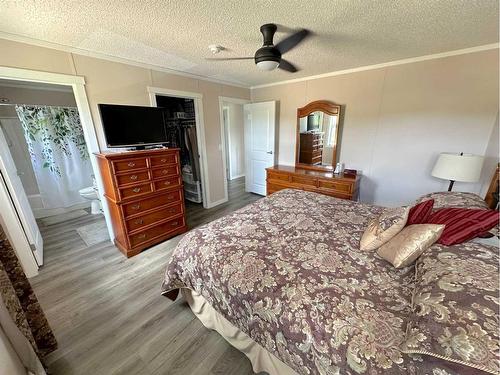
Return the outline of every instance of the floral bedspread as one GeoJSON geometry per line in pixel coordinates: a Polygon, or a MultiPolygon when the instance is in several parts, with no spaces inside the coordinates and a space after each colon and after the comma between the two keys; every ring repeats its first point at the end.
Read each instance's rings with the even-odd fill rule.
{"type": "Polygon", "coordinates": [[[332,375],[337,374],[428,374],[437,375],[479,373],[435,358],[403,354],[399,348],[404,339],[414,281],[414,266],[396,270],[373,251],[363,252],[359,250],[359,241],[369,220],[382,212],[384,208],[297,190],[282,190],[215,221],[193,230],[184,236],[175,251],[167,268],[162,288],[162,294],[173,297],[172,291],[181,288],[189,288],[201,294],[225,318],[300,374],[332,375]]]}

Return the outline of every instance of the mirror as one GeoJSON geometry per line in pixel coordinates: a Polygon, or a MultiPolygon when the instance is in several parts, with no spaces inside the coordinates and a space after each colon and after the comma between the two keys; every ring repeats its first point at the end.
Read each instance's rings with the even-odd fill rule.
{"type": "Polygon", "coordinates": [[[297,135],[296,158],[296,166],[314,169],[328,170],[334,169],[337,162],[337,145],[339,124],[340,106],[327,101],[315,101],[297,110],[297,135]]]}

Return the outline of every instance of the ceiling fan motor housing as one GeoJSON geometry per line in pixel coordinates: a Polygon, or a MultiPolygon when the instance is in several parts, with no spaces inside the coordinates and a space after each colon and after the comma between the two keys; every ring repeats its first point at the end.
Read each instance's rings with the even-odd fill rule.
{"type": "Polygon", "coordinates": [[[279,64],[281,58],[281,54],[279,50],[274,46],[273,41],[274,35],[277,30],[277,26],[274,24],[265,24],[260,27],[260,30],[263,36],[263,46],[257,50],[254,56],[256,65],[263,62],[269,62],[273,61],[279,64]]]}

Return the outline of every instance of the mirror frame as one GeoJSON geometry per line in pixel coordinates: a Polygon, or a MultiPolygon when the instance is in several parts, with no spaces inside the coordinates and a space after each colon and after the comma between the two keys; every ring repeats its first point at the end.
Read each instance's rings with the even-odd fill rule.
{"type": "Polygon", "coordinates": [[[341,106],[325,100],[318,100],[310,103],[303,107],[297,109],[296,145],[296,149],[295,166],[305,169],[309,169],[323,171],[334,171],[337,161],[337,155],[338,137],[340,124],[341,106]],[[334,116],[338,117],[335,135],[336,141],[333,149],[332,166],[320,166],[301,163],[299,162],[300,146],[300,118],[307,116],[315,111],[319,111],[334,116]]]}

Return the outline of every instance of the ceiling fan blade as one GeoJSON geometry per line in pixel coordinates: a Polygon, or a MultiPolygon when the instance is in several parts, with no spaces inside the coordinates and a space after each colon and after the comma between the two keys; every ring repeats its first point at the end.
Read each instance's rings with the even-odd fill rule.
{"type": "Polygon", "coordinates": [[[298,71],[299,69],[293,65],[293,64],[286,60],[282,58],[281,59],[278,68],[284,70],[288,72],[294,73],[298,71]]]}
{"type": "Polygon", "coordinates": [[[276,44],[275,47],[283,54],[289,51],[295,47],[305,39],[312,34],[311,33],[310,31],[306,29],[302,29],[287,37],[281,41],[276,44]]]}
{"type": "Polygon", "coordinates": [[[237,60],[252,60],[255,58],[253,57],[231,57],[227,58],[205,58],[205,60],[220,61],[237,60]]]}

